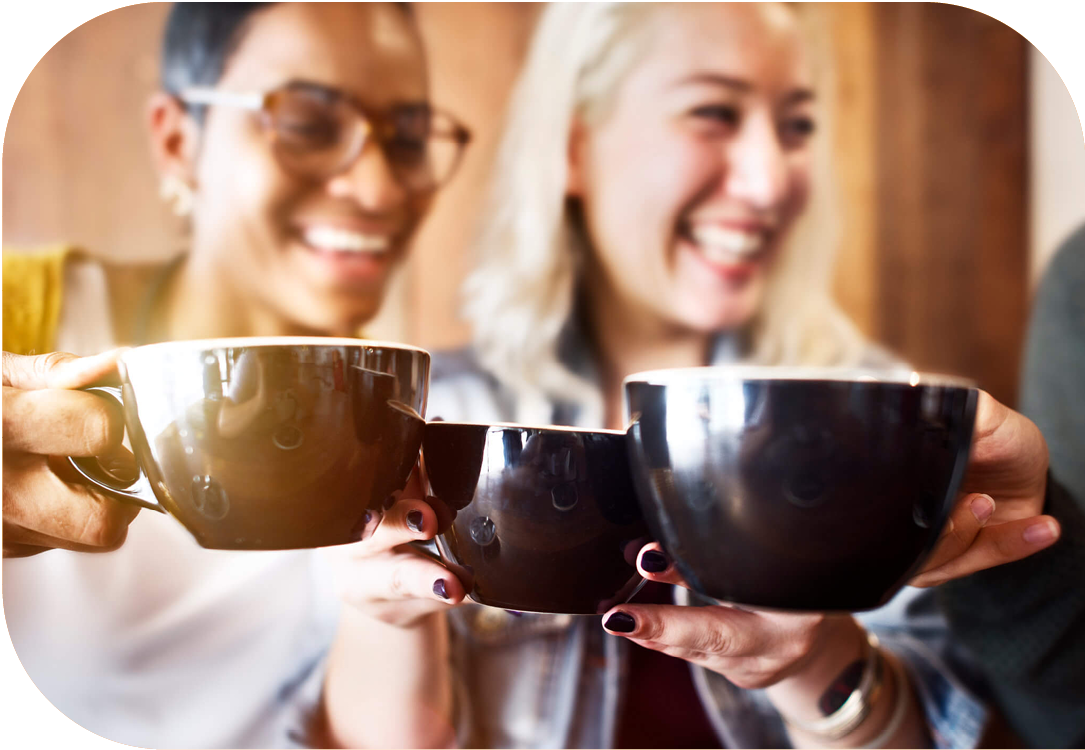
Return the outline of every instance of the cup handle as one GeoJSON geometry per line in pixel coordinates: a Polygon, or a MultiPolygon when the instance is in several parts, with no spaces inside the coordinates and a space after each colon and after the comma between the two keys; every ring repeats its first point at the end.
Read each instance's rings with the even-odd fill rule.
{"type": "MultiPolygon", "coordinates": [[[[102,466],[97,457],[77,457],[67,456],[69,463],[90,484],[110,497],[119,501],[136,505],[163,513],[167,512],[154,495],[149,479],[137,462],[138,476],[133,480],[126,480],[117,476],[102,466]]],[[[124,407],[123,397],[121,388],[113,386],[96,386],[83,389],[84,391],[103,395],[111,398],[124,407]]]]}
{"type": "Polygon", "coordinates": [[[442,558],[436,548],[436,543],[432,540],[427,542],[421,541],[412,541],[407,543],[407,545],[423,555],[430,558],[439,563],[447,567],[447,563],[442,558]]]}

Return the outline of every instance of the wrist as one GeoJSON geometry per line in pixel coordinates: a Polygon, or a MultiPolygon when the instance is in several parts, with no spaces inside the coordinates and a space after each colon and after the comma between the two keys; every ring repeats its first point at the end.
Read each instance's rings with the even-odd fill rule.
{"type": "Polygon", "coordinates": [[[339,630],[358,630],[388,638],[397,639],[419,633],[427,633],[444,626],[446,613],[441,610],[409,615],[405,612],[392,610],[381,611],[375,608],[357,605],[344,601],[341,608],[339,626],[339,630]]]}
{"type": "Polygon", "coordinates": [[[867,633],[862,646],[862,656],[847,666],[822,695],[818,702],[819,716],[813,720],[785,714],[784,719],[791,728],[824,741],[836,742],[852,734],[863,724],[882,695],[885,676],[885,668],[877,638],[867,633]]]}
{"type": "Polygon", "coordinates": [[[818,707],[827,689],[852,665],[862,659],[866,645],[866,633],[855,619],[846,615],[831,615],[825,617],[820,626],[820,632],[810,648],[808,656],[792,673],[767,689],[767,694],[782,714],[806,721],[816,721],[825,715],[818,707]]]}
{"type": "Polygon", "coordinates": [[[929,746],[929,737],[924,720],[914,699],[911,685],[904,667],[893,654],[880,648],[877,639],[870,635],[862,660],[862,677],[848,696],[834,712],[812,721],[798,718],[780,709],[795,747],[857,747],[880,748],[888,746],[914,747],[929,746]]]}

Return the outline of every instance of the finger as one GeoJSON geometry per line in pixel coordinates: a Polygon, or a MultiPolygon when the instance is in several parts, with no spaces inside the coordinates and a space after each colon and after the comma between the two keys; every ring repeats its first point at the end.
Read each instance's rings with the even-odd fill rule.
{"type": "Polygon", "coordinates": [[[667,605],[623,605],[605,614],[603,620],[604,626],[608,632],[645,642],[658,650],[668,647],[694,652],[729,657],[749,655],[756,652],[761,642],[756,614],[725,607],[687,607],[667,605]]]}
{"type": "Polygon", "coordinates": [[[1055,543],[1061,534],[1061,528],[1057,520],[1050,516],[1041,516],[986,527],[980,530],[971,546],[962,554],[936,568],[927,570],[909,583],[914,586],[921,587],[932,586],[982,570],[1025,558],[1055,543]]]}
{"type": "Polygon", "coordinates": [[[954,507],[938,542],[922,569],[921,573],[940,567],[951,560],[960,556],[972,545],[977,535],[993,514],[995,509],[995,502],[986,494],[968,494],[961,497],[954,507]]]}
{"type": "Polygon", "coordinates": [[[364,564],[343,567],[337,576],[340,595],[345,600],[357,606],[362,606],[376,602],[400,602],[414,600],[428,601],[432,604],[431,611],[437,611],[451,604],[461,603],[466,593],[463,586],[455,575],[430,558],[407,553],[389,553],[365,559],[364,564]]]}
{"type": "Polygon", "coordinates": [[[367,551],[371,554],[378,554],[413,541],[425,541],[433,538],[437,532],[437,520],[434,511],[424,500],[414,497],[401,497],[386,512],[383,520],[371,539],[367,541],[367,551]]]}
{"type": "Polygon", "coordinates": [[[78,357],[70,353],[56,352],[34,356],[26,356],[3,352],[2,370],[3,374],[3,385],[28,390],[51,388],[60,389],[76,389],[116,376],[118,360],[127,349],[121,348],[88,357],[78,357]]]}
{"type": "Polygon", "coordinates": [[[82,544],[71,540],[54,537],[35,531],[4,523],[4,557],[17,557],[28,556],[53,549],[61,549],[78,552],[97,553],[111,551],[122,545],[126,535],[119,540],[117,545],[107,547],[82,544]]]}
{"type": "Polygon", "coordinates": [[[675,568],[671,559],[666,553],[658,542],[651,542],[641,549],[637,559],[638,572],[647,580],[684,586],[685,583],[675,568]]]}
{"type": "Polygon", "coordinates": [[[2,550],[3,559],[29,557],[48,551],[52,547],[47,547],[16,544],[10,544],[5,539],[2,550]]]}
{"type": "MultiPolygon", "coordinates": [[[[990,489],[993,471],[998,478],[998,493],[1000,501],[1009,496],[1021,495],[1041,497],[1043,492],[1035,493],[1035,482],[1045,474],[1048,464],[1048,448],[1040,430],[1030,419],[1000,403],[984,391],[980,391],[978,400],[968,467],[964,482],[965,489],[981,491],[990,489]]],[[[1039,507],[1029,515],[1037,515],[1039,507]]]]}
{"type": "Polygon", "coordinates": [[[92,456],[110,452],[121,445],[124,429],[124,418],[120,408],[104,398],[80,391],[46,389],[42,390],[25,390],[4,386],[3,391],[3,449],[46,455],[92,456]]]}
{"type": "Polygon", "coordinates": [[[18,471],[9,471],[10,463],[5,465],[5,480],[3,490],[3,514],[5,523],[58,541],[58,546],[75,549],[74,545],[103,549],[115,549],[125,541],[128,526],[138,513],[138,506],[117,501],[103,496],[86,486],[66,483],[49,470],[44,457],[35,462],[22,463],[18,471]]]}

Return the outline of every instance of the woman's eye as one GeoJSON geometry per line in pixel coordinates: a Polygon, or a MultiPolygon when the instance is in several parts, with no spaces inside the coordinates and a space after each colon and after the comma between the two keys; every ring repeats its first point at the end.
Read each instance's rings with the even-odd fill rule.
{"type": "Polygon", "coordinates": [[[396,163],[412,164],[420,163],[427,158],[427,140],[400,136],[392,139],[385,145],[386,153],[396,163]]]}
{"type": "Polygon", "coordinates": [[[729,105],[707,105],[696,108],[692,111],[692,115],[697,118],[716,123],[721,123],[733,127],[738,125],[740,120],[740,113],[737,107],[729,105]]]}
{"type": "Polygon", "coordinates": [[[781,136],[785,143],[791,143],[795,144],[802,143],[812,135],[816,129],[816,124],[812,118],[803,116],[785,119],[781,126],[781,136]]]}

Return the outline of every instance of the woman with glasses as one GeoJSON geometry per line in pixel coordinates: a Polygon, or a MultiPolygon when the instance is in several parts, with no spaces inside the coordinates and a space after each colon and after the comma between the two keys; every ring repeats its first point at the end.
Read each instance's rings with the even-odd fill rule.
{"type": "MultiPolygon", "coordinates": [[[[475,343],[468,351],[434,359],[429,406],[431,419],[623,428],[621,380],[638,370],[747,361],[770,365],[896,365],[890,355],[866,342],[830,301],[832,217],[829,202],[827,136],[820,133],[831,92],[815,46],[822,39],[806,9],[773,4],[591,4],[552,4],[543,12],[508,113],[492,194],[478,245],[479,264],[464,290],[475,343]]],[[[418,668],[456,697],[458,727],[470,747],[866,747],[975,746],[983,729],[986,707],[964,678],[970,673],[927,592],[908,588],[885,608],[859,616],[754,612],[692,599],[667,555],[653,542],[637,553],[638,571],[650,582],[632,602],[615,606],[600,618],[510,613],[470,604],[428,620],[428,637],[402,645],[400,669],[418,668]]],[[[1047,449],[1034,425],[983,395],[967,494],[953,511],[952,525],[917,583],[927,585],[1029,554],[1052,544],[1060,528],[1042,513],[1047,449]]],[[[345,630],[332,650],[325,700],[334,736],[346,744],[384,745],[405,721],[414,695],[378,681],[387,664],[345,630]],[[385,706],[383,724],[358,705],[385,706]]],[[[424,594],[430,581],[403,555],[399,587],[424,594]]],[[[422,508],[415,538],[433,536],[438,516],[422,508]]]]}
{"type": "MultiPolygon", "coordinates": [[[[4,558],[4,570],[4,610],[17,654],[38,688],[67,716],[99,735],[135,746],[270,747],[297,742],[317,703],[322,675],[315,668],[335,626],[339,601],[316,584],[327,577],[311,553],[236,553],[201,549],[173,520],[112,501],[75,482],[49,456],[99,454],[120,444],[120,417],[92,395],[69,391],[115,370],[114,347],[180,339],[287,334],[354,336],[379,308],[390,277],[435,193],[453,173],[470,137],[460,123],[430,105],[422,44],[409,7],[392,4],[193,4],[175,5],[166,24],[159,91],[149,103],[149,130],[163,195],[191,226],[187,252],[163,267],[115,267],[78,252],[4,257],[4,558]],[[60,351],[85,355],[18,356],[60,351]]],[[[430,583],[444,571],[434,563],[430,583]]]]}

